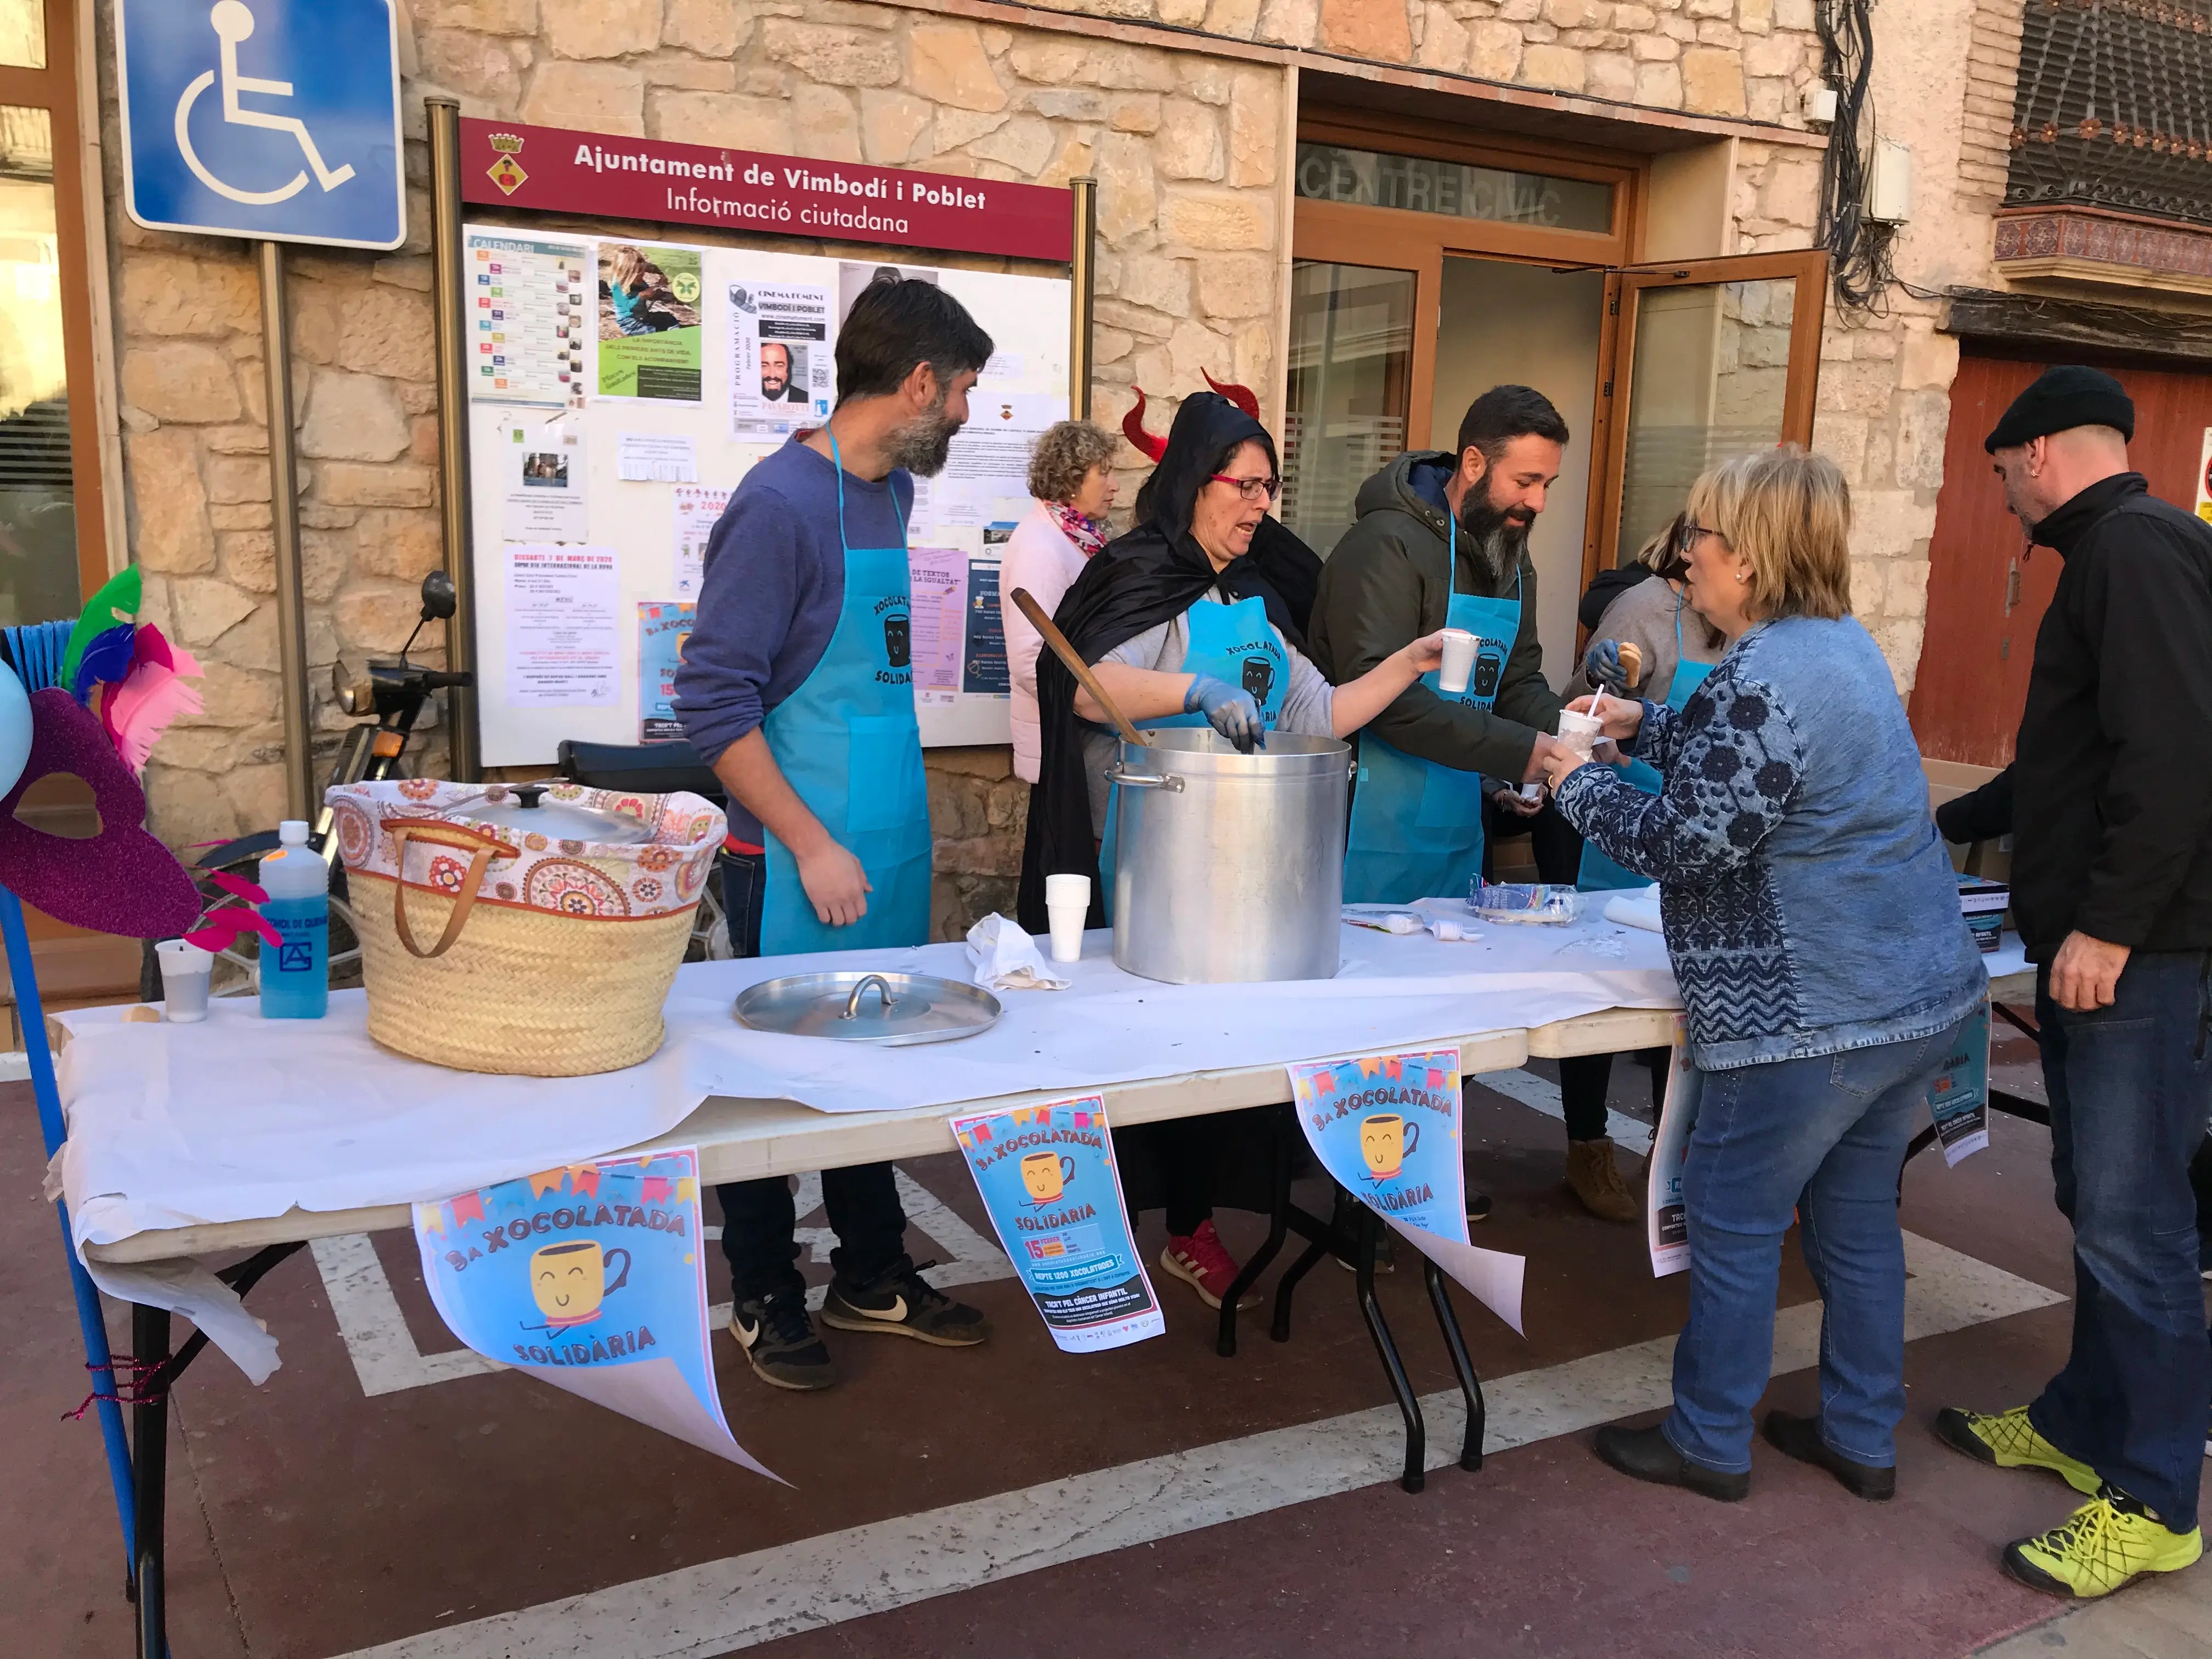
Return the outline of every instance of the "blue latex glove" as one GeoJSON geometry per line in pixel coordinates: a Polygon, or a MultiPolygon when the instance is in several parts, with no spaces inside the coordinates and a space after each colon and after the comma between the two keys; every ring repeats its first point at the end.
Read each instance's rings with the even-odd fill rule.
{"type": "Polygon", "coordinates": [[[1184,713],[1202,712],[1212,727],[1243,753],[1250,753],[1264,741],[1264,723],[1259,707],[1250,693],[1212,676],[1196,675],[1185,696],[1184,713]]]}
{"type": "Polygon", "coordinates": [[[1593,642],[1585,658],[1584,672],[1592,684],[1601,686],[1609,695],[1626,696],[1628,689],[1626,671],[1620,659],[1619,642],[1610,638],[1593,642]]]}

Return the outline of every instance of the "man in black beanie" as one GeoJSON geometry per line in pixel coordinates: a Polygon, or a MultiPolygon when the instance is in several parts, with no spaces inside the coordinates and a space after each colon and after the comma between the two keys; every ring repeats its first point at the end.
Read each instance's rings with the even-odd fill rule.
{"type": "Polygon", "coordinates": [[[2212,527],[2151,495],[2126,457],[2135,410],[2118,381],[2086,367],[2051,368],[2014,402],[1984,444],[2033,544],[2055,549],[2065,563],[2039,629],[2014,765],[1982,790],[1945,805],[1937,823],[1953,841],[2013,833],[2013,913],[2038,975],[2039,1040],[2051,1111],[2057,1203],[2075,1227],[2075,1308],[2069,1363],[2031,1405],[1990,1415],[1945,1407],[1935,1426],[1946,1443],[1987,1464],[2052,1471],[2090,1500],[2059,1527],[2008,1546],[2004,1567],[2033,1589],[2089,1598],[2199,1559],[2198,1494],[2212,1383],[2189,1164],[2212,1114],[2212,527]]]}

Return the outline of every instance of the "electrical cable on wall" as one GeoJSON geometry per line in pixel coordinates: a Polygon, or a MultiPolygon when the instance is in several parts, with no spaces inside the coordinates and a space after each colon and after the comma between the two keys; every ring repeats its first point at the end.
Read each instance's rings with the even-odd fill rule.
{"type": "Polygon", "coordinates": [[[1866,218],[1868,168],[1874,137],[1869,90],[1872,65],[1871,0],[1816,0],[1815,28],[1822,47],[1822,76],[1838,93],[1837,107],[1823,163],[1818,240],[1830,253],[1835,296],[1839,308],[1882,314],[1885,292],[1896,280],[1890,261],[1895,228],[1866,218]]]}

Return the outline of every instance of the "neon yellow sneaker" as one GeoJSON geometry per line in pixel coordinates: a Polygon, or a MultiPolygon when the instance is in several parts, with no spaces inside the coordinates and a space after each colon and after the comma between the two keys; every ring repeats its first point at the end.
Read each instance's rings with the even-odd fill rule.
{"type": "Polygon", "coordinates": [[[2110,1594],[2146,1574],[2179,1571],[2197,1562],[2203,1550],[2199,1528],[2180,1534],[2169,1530],[2128,1496],[2109,1486],[2053,1530],[2011,1543],[2003,1553],[2003,1565],[2009,1575],[2034,1589],[2072,1599],[2091,1599],[2110,1594]]]}
{"type": "Polygon", "coordinates": [[[1939,1412],[1933,1425],[1936,1437],[1949,1446],[1981,1462],[2000,1468],[2035,1468],[2055,1473],[2083,1496],[2094,1496],[2100,1490],[2101,1480],[2091,1468],[2060,1450],[2033,1428],[2025,1406],[1993,1416],[1948,1407],[1939,1412]]]}

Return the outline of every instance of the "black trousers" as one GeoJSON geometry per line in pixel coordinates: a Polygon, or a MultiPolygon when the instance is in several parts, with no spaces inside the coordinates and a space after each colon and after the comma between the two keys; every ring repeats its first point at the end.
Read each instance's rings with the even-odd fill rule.
{"type": "MultiPolygon", "coordinates": [[[[804,1294],[805,1282],[798,1269],[793,1198],[787,1176],[724,1183],[715,1189],[723,1213],[722,1249],[731,1267],[735,1297],[741,1301],[804,1294]]],[[[902,1242],[906,1223],[890,1163],[877,1163],[821,1172],[823,1201],[829,1221],[839,1241],[831,1254],[834,1272],[848,1282],[863,1285],[907,1262],[902,1242]]],[[[724,854],[717,865],[732,950],[743,958],[758,956],[765,867],[764,854],[724,854]]]]}
{"type": "MultiPolygon", "coordinates": [[[[1485,836],[1482,872],[1485,879],[1494,879],[1493,844],[1501,835],[1528,833],[1540,879],[1547,884],[1574,885],[1578,876],[1583,844],[1582,837],[1547,798],[1540,811],[1528,818],[1502,811],[1486,799],[1484,808],[1485,836]]],[[[1612,1054],[1601,1054],[1563,1057],[1558,1062],[1566,1132],[1570,1140],[1589,1140],[1606,1137],[1612,1054]]],[[[1654,1050],[1639,1056],[1652,1071],[1655,1105],[1664,1086],[1665,1050],[1654,1050]]]]}

